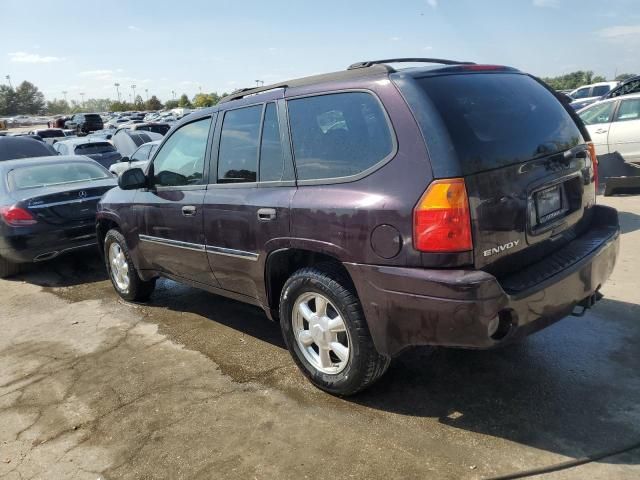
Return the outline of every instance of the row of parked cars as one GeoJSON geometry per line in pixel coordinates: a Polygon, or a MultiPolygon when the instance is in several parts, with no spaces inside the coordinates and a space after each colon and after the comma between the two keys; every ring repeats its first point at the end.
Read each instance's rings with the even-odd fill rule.
{"type": "Polygon", "coordinates": [[[164,277],[263,308],[267,317],[278,322],[294,361],[314,385],[333,394],[350,395],[368,387],[384,374],[392,358],[415,344],[487,349],[515,341],[601,299],[599,290],[611,273],[618,255],[620,229],[616,210],[596,204],[598,165],[590,134],[572,108],[538,79],[510,67],[433,59],[418,59],[429,66],[403,68],[405,59],[359,62],[346,70],[237,92],[210,108],[197,111],[178,122],[158,144],[146,144],[155,152],[144,168],[128,168],[115,178],[101,165],[82,155],[0,161],[0,273],[7,277],[19,262],[34,262],[97,243],[115,292],[127,301],[145,302],[152,296],[157,278],[164,277]]]}

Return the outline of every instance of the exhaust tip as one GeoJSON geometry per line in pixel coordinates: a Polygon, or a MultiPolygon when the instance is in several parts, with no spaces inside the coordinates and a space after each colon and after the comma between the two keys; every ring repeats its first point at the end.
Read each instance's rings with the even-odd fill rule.
{"type": "Polygon", "coordinates": [[[513,312],[509,310],[501,310],[489,323],[487,328],[488,330],[488,335],[492,340],[497,341],[503,340],[511,331],[514,324],[513,312]]]}

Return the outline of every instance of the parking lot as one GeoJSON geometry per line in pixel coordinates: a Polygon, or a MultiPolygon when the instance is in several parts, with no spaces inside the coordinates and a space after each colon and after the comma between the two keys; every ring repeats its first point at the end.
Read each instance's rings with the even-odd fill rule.
{"type": "Polygon", "coordinates": [[[438,478],[490,478],[619,450],[626,452],[549,474],[544,478],[637,479],[640,472],[640,435],[640,348],[640,295],[637,278],[640,267],[640,197],[618,197],[598,200],[618,208],[623,229],[621,256],[612,279],[604,286],[605,299],[582,318],[571,317],[519,344],[493,351],[414,349],[395,360],[388,374],[369,391],[348,399],[334,398],[312,387],[295,367],[282,341],[278,325],[269,322],[258,309],[164,280],[148,305],[127,304],[118,299],[96,254],[88,253],[39,265],[0,286],[0,479],[50,478],[101,479],[130,478],[427,478],[437,473],[438,478]]]}

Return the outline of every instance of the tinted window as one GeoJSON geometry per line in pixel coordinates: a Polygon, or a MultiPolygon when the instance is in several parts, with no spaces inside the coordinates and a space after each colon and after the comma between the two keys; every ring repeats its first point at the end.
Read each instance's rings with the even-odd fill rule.
{"type": "Polygon", "coordinates": [[[137,127],[137,131],[148,131],[164,135],[169,131],[170,127],[171,126],[165,125],[142,125],[144,126],[137,127]]]}
{"type": "Polygon", "coordinates": [[[76,155],[85,155],[107,153],[114,152],[117,150],[110,143],[104,142],[96,142],[87,144],[77,145],[74,150],[76,155]]]}
{"type": "Polygon", "coordinates": [[[266,108],[264,118],[260,156],[260,181],[275,181],[282,180],[284,165],[284,160],[281,141],[280,140],[280,131],[275,103],[269,103],[266,108]]]}
{"type": "MultiPolygon", "coordinates": [[[[531,77],[519,74],[464,74],[429,77],[417,80],[439,112],[449,133],[462,168],[463,173],[467,174],[521,162],[568,149],[582,142],[581,134],[575,122],[555,96],[531,77]]],[[[429,143],[429,132],[425,132],[425,137],[429,143]]]]}
{"type": "Polygon", "coordinates": [[[153,163],[154,183],[159,186],[182,186],[202,183],[204,167],[204,161],[211,118],[206,118],[183,126],[172,134],[158,152],[153,163]]]}
{"type": "Polygon", "coordinates": [[[257,167],[259,132],[262,110],[262,106],[260,105],[225,112],[221,135],[218,162],[218,181],[222,183],[245,182],[255,182],[257,167]]]}
{"type": "Polygon", "coordinates": [[[606,85],[602,86],[598,86],[594,87],[591,95],[594,96],[602,96],[609,92],[610,91],[610,87],[606,85]]]}
{"type": "Polygon", "coordinates": [[[35,157],[55,155],[55,150],[43,142],[28,138],[0,137],[0,160],[16,159],[21,158],[35,157]]]}
{"type": "Polygon", "coordinates": [[[38,187],[109,178],[111,174],[99,166],[88,163],[71,162],[64,164],[59,164],[41,165],[17,168],[9,172],[8,179],[12,190],[19,190],[38,187]]]}
{"type": "Polygon", "coordinates": [[[81,120],[83,120],[87,122],[102,122],[102,120],[100,116],[96,114],[87,114],[89,115],[84,115],[84,119],[81,118],[81,120]]]}
{"type": "Polygon", "coordinates": [[[590,125],[604,123],[609,123],[615,106],[615,102],[600,103],[592,106],[579,113],[579,116],[586,125],[590,125]]]}
{"type": "Polygon", "coordinates": [[[40,130],[36,133],[42,138],[48,138],[63,137],[64,133],[60,130],[40,130]]]}
{"type": "Polygon", "coordinates": [[[640,99],[630,99],[622,101],[616,117],[615,121],[631,121],[640,119],[640,99]]]}
{"type": "Polygon", "coordinates": [[[572,96],[575,99],[579,99],[586,98],[590,96],[590,88],[588,87],[586,88],[582,88],[577,90],[572,96]]]}
{"type": "Polygon", "coordinates": [[[612,97],[634,93],[640,93],[640,80],[634,80],[627,83],[612,91],[611,96],[612,97]]]}
{"type": "Polygon", "coordinates": [[[371,94],[360,92],[351,92],[294,99],[288,102],[292,138],[298,179],[303,180],[345,177],[360,173],[384,159],[392,152],[393,143],[386,117],[378,101],[371,94]]]}

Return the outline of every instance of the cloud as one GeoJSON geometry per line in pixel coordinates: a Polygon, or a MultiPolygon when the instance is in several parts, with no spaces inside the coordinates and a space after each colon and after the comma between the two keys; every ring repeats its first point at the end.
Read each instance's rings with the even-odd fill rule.
{"type": "Polygon", "coordinates": [[[640,39],[640,25],[620,25],[605,28],[597,32],[600,37],[613,40],[628,39],[633,39],[637,38],[640,39]]]}
{"type": "Polygon", "coordinates": [[[51,56],[42,56],[38,54],[29,53],[25,52],[14,52],[8,54],[11,62],[24,63],[31,63],[35,64],[40,63],[48,63],[59,62],[65,59],[61,57],[51,56]]]}
{"type": "Polygon", "coordinates": [[[91,77],[110,75],[112,75],[114,71],[106,69],[102,69],[104,70],[92,70],[84,71],[79,73],[80,76],[91,77]]]}
{"type": "Polygon", "coordinates": [[[559,8],[559,0],[533,0],[532,4],[536,7],[543,8],[559,8]]]}
{"type": "Polygon", "coordinates": [[[142,29],[134,25],[130,25],[126,28],[128,28],[128,30],[136,32],[141,32],[142,30],[142,29]]]}
{"type": "Polygon", "coordinates": [[[423,49],[425,51],[429,51],[433,50],[433,46],[427,45],[429,46],[424,46],[423,49]]]}
{"type": "Polygon", "coordinates": [[[438,0],[426,0],[426,2],[429,6],[433,8],[437,8],[438,6],[438,0]]]}
{"type": "Polygon", "coordinates": [[[391,37],[390,40],[395,42],[396,41],[400,41],[401,39],[400,37],[394,36],[395,37],[391,37]]]}

